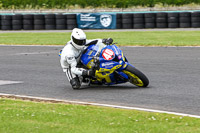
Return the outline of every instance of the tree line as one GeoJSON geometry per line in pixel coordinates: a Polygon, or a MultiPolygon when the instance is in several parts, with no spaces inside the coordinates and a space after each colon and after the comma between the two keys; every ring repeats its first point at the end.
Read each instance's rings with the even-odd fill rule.
{"type": "Polygon", "coordinates": [[[38,9],[42,8],[49,9],[64,9],[72,7],[74,8],[78,7],[83,8],[127,8],[136,6],[149,7],[153,7],[157,4],[160,4],[164,6],[179,6],[188,4],[192,4],[192,3],[196,4],[200,4],[200,0],[0,0],[0,9],[27,9],[25,8],[34,9],[38,9]]]}

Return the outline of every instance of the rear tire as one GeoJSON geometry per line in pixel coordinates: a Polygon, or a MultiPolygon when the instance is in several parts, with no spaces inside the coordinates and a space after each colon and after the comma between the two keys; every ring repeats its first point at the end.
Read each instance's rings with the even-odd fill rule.
{"type": "Polygon", "coordinates": [[[129,65],[128,65],[125,70],[123,70],[124,73],[128,75],[130,81],[129,82],[139,87],[147,87],[149,83],[149,81],[147,77],[141,72],[137,69],[136,68],[129,65]]]}

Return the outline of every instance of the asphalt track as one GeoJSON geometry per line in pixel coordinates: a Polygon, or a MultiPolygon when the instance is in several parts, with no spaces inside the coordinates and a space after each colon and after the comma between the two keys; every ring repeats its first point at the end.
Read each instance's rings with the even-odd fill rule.
{"type": "Polygon", "coordinates": [[[60,66],[58,52],[63,47],[57,46],[0,46],[0,93],[32,96],[41,97],[53,98],[67,100],[92,102],[137,107],[162,110],[196,115],[200,115],[200,90],[200,47],[121,47],[124,53],[127,57],[130,63],[131,63],[144,73],[150,79],[150,84],[148,88],[138,88],[128,83],[114,86],[91,86],[89,87],[84,85],[82,90],[73,90],[68,81],[60,66]]]}

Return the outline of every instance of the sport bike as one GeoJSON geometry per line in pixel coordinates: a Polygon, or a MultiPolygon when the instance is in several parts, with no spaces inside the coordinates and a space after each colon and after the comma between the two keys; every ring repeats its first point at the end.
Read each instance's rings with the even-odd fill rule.
{"type": "Polygon", "coordinates": [[[91,77],[84,77],[84,79],[89,79],[91,85],[92,84],[99,84],[110,85],[124,83],[129,82],[139,87],[147,87],[149,83],[149,81],[147,77],[140,71],[130,64],[127,59],[124,55],[120,48],[115,45],[115,43],[108,45],[102,44],[105,46],[101,47],[98,45],[91,45],[86,48],[83,53],[80,59],[81,59],[81,63],[88,69],[94,69],[95,73],[95,76],[91,77]]]}

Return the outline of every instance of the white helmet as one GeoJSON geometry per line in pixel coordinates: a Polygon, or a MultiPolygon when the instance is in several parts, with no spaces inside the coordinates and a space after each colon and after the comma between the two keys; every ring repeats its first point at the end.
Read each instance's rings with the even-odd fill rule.
{"type": "Polygon", "coordinates": [[[86,35],[83,31],[83,30],[76,28],[74,28],[71,35],[72,44],[75,48],[80,49],[84,48],[84,47],[86,43],[86,35]]]}

